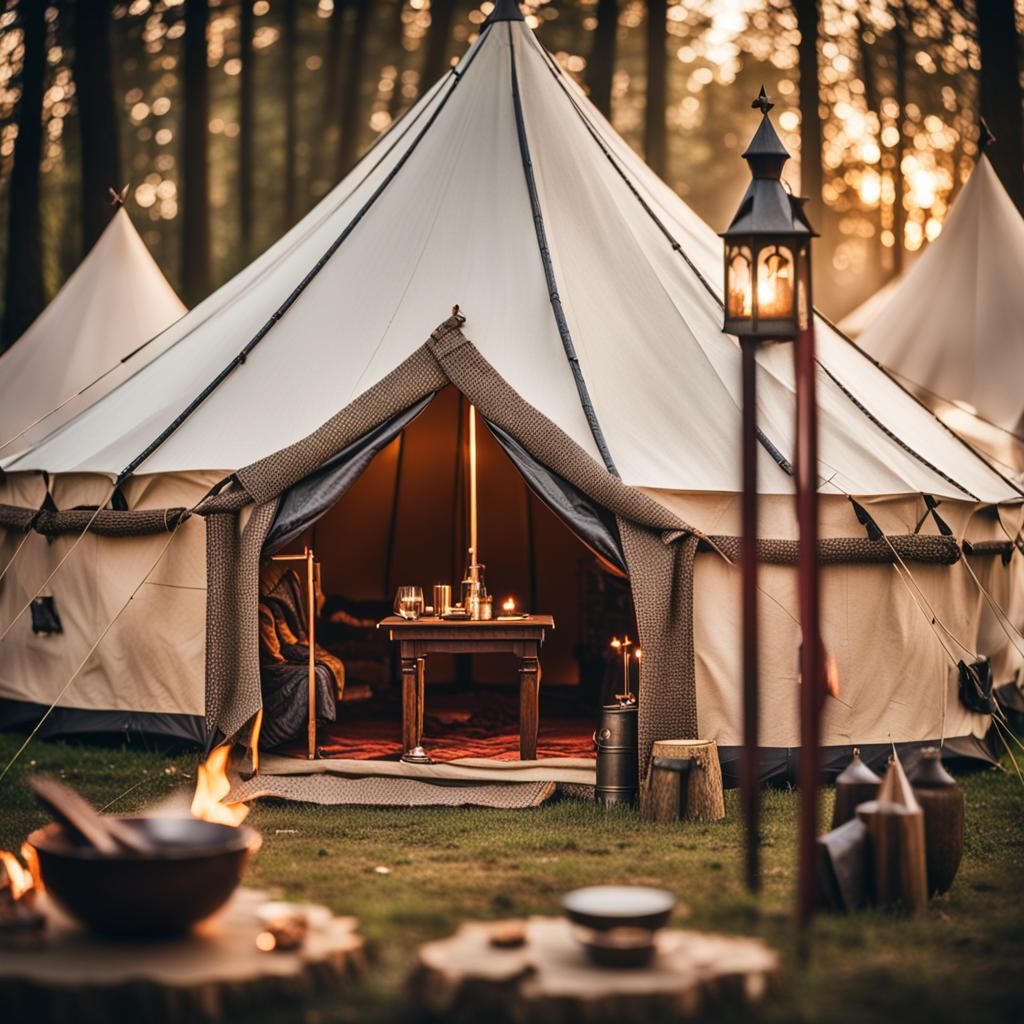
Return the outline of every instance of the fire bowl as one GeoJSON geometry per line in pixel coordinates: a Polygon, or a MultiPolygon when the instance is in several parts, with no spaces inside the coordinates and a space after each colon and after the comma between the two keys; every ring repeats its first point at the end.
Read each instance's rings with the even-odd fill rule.
{"type": "Polygon", "coordinates": [[[27,841],[37,852],[42,883],[50,896],[64,910],[97,934],[119,937],[155,938],[181,934],[222,907],[239,884],[248,857],[260,847],[260,834],[245,826],[236,827],[189,818],[121,818],[126,825],[145,834],[159,846],[155,853],[103,855],[92,847],[80,844],[59,824],[51,824],[32,833],[27,841]]]}
{"type": "Polygon", "coordinates": [[[655,933],[667,923],[676,904],[676,896],[665,890],[640,886],[593,886],[572,891],[563,898],[563,907],[589,957],[601,966],[620,967],[637,967],[649,963],[655,953],[655,933]]]}

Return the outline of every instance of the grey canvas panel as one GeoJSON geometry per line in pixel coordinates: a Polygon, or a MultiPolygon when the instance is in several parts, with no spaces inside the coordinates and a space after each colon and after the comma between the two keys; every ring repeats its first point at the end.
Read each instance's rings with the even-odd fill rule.
{"type": "Polygon", "coordinates": [[[430,403],[434,397],[431,393],[400,414],[375,427],[333,456],[319,469],[292,486],[282,495],[276,516],[264,545],[266,553],[281,550],[326,513],[347,491],[378,453],[394,440],[430,403]]]}
{"type": "MultiPolygon", "coordinates": [[[[199,746],[204,744],[206,737],[203,716],[169,713],[83,709],[58,707],[49,712],[38,733],[41,738],[55,738],[79,735],[120,735],[128,737],[152,736],[170,738],[199,746]]],[[[44,704],[0,698],[0,730],[27,730],[35,727],[49,709],[44,704]]]]}
{"type": "MultiPolygon", "coordinates": [[[[997,763],[1000,752],[1000,743],[995,729],[990,728],[985,737],[980,739],[972,735],[896,743],[895,747],[905,769],[910,771],[916,763],[922,748],[941,746],[943,763],[956,765],[958,769],[990,766],[997,763]]],[[[762,784],[777,785],[793,785],[797,784],[800,747],[761,747],[759,753],[759,778],[762,784]]],[[[831,784],[850,762],[854,744],[838,746],[826,746],[821,749],[823,780],[831,784]]],[[[718,748],[724,785],[728,788],[738,787],[742,747],[724,746],[718,748]]],[[[879,774],[883,775],[894,746],[888,743],[857,744],[862,761],[879,774]]]]}
{"type": "Polygon", "coordinates": [[[623,576],[629,576],[615,516],[606,509],[592,501],[566,480],[544,466],[517,441],[496,424],[485,421],[494,436],[533,492],[593,553],[611,568],[623,576]]]}

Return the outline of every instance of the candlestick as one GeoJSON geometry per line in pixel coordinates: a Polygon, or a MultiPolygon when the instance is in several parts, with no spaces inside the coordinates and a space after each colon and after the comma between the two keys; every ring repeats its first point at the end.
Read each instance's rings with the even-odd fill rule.
{"type": "Polygon", "coordinates": [[[476,432],[476,417],[475,406],[469,405],[469,437],[470,459],[469,488],[470,518],[470,577],[475,580],[477,576],[478,551],[477,542],[478,523],[477,518],[477,455],[476,432]]]}

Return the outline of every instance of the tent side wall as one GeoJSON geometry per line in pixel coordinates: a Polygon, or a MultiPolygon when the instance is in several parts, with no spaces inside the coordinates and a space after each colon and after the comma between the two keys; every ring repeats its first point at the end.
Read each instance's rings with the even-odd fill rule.
{"type": "MultiPolygon", "coordinates": [[[[714,735],[727,745],[736,741],[739,720],[739,623],[730,618],[737,606],[738,573],[713,552],[696,553],[703,531],[736,537],[735,495],[680,496],[629,488],[604,469],[504,383],[452,320],[441,326],[421,350],[305,440],[238,472],[239,486],[212,499],[204,510],[218,521],[210,549],[210,575],[229,584],[210,599],[210,724],[230,736],[241,730],[260,706],[253,594],[264,537],[272,524],[280,495],[345,446],[449,382],[461,390],[487,420],[509,433],[544,466],[617,515],[631,577],[644,658],[641,709],[641,749],[646,752],[654,739],[683,735],[714,735]],[[243,530],[238,511],[251,503],[256,507],[243,530]]],[[[826,743],[844,747],[861,742],[984,736],[988,718],[966,713],[958,703],[950,661],[886,558],[885,542],[869,542],[844,498],[824,501],[825,543],[838,540],[839,562],[825,570],[825,639],[839,660],[843,688],[826,715],[826,743]]],[[[913,578],[951,631],[974,652],[983,620],[981,594],[962,565],[953,564],[960,554],[956,539],[968,532],[972,540],[1006,539],[993,518],[967,505],[943,504],[956,538],[912,536],[923,505],[918,497],[871,503],[881,525],[902,543],[913,578]]],[[[764,704],[763,743],[785,749],[797,746],[795,655],[797,644],[795,571],[787,565],[766,565],[762,584],[773,597],[771,629],[766,629],[765,676],[772,695],[764,704]]],[[[769,504],[761,533],[785,540],[795,536],[790,498],[780,498],[769,504]]],[[[921,533],[936,533],[930,519],[921,533]]]]}
{"type": "MultiPolygon", "coordinates": [[[[968,650],[992,658],[996,685],[1016,680],[1023,660],[992,613],[963,560],[950,565],[908,560],[899,572],[893,564],[843,564],[822,566],[822,635],[827,651],[837,662],[839,693],[824,705],[822,744],[840,747],[986,735],[990,717],[965,710],[958,697],[958,672],[952,658],[972,661],[971,655],[930,623],[931,611],[968,650]]],[[[695,577],[695,638],[700,735],[715,738],[725,749],[742,744],[740,570],[713,553],[697,558],[695,577]]],[[[800,636],[796,571],[787,565],[762,564],[759,573],[760,598],[761,742],[764,747],[788,749],[799,746],[799,685],[797,655],[800,636]]],[[[703,496],[650,492],[688,521],[711,535],[736,536],[739,532],[739,498],[731,495],[703,496]]],[[[967,503],[944,502],[938,511],[958,539],[1004,542],[1007,538],[994,516],[967,503]]],[[[911,535],[925,510],[921,498],[899,497],[870,503],[870,515],[891,536],[911,535]]],[[[998,603],[1006,609],[1019,555],[1007,567],[997,555],[963,556],[998,603]]],[[[864,536],[845,497],[820,497],[821,538],[864,536]]],[[[774,496],[761,498],[760,530],[763,537],[796,539],[793,500],[774,496]]],[[[935,534],[935,525],[929,516],[921,533],[935,534]]]]}
{"type": "MultiPolygon", "coordinates": [[[[0,633],[13,623],[0,652],[0,723],[34,725],[55,700],[58,708],[46,723],[48,732],[144,731],[203,739],[206,580],[205,523],[193,515],[173,530],[134,536],[106,536],[78,530],[50,537],[0,526],[0,569],[16,558],[0,584],[0,633]],[[43,591],[53,597],[63,632],[50,635],[34,635],[30,611],[16,617],[76,542],[77,546],[43,591]],[[69,687],[61,692],[101,633],[116,618],[114,624],[69,687]]],[[[220,476],[216,473],[140,477],[125,484],[124,495],[131,510],[191,508],[220,476]]],[[[59,509],[94,505],[108,498],[112,484],[104,477],[77,475],[53,479],[50,494],[59,509]]],[[[8,474],[0,484],[0,503],[36,510],[47,494],[41,474],[8,474]]]]}

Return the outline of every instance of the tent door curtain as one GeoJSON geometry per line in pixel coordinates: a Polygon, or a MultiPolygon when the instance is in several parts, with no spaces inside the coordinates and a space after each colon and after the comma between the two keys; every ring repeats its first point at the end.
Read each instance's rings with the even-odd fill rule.
{"type": "MultiPolygon", "coordinates": [[[[295,484],[282,495],[274,521],[264,545],[264,554],[271,554],[284,548],[314,524],[345,494],[374,458],[423,412],[435,396],[430,395],[349,445],[312,474],[295,484]]],[[[509,434],[495,424],[485,420],[493,435],[533,492],[609,570],[621,576],[628,576],[621,538],[614,514],[592,501],[566,480],[543,465],[509,434]]]]}

